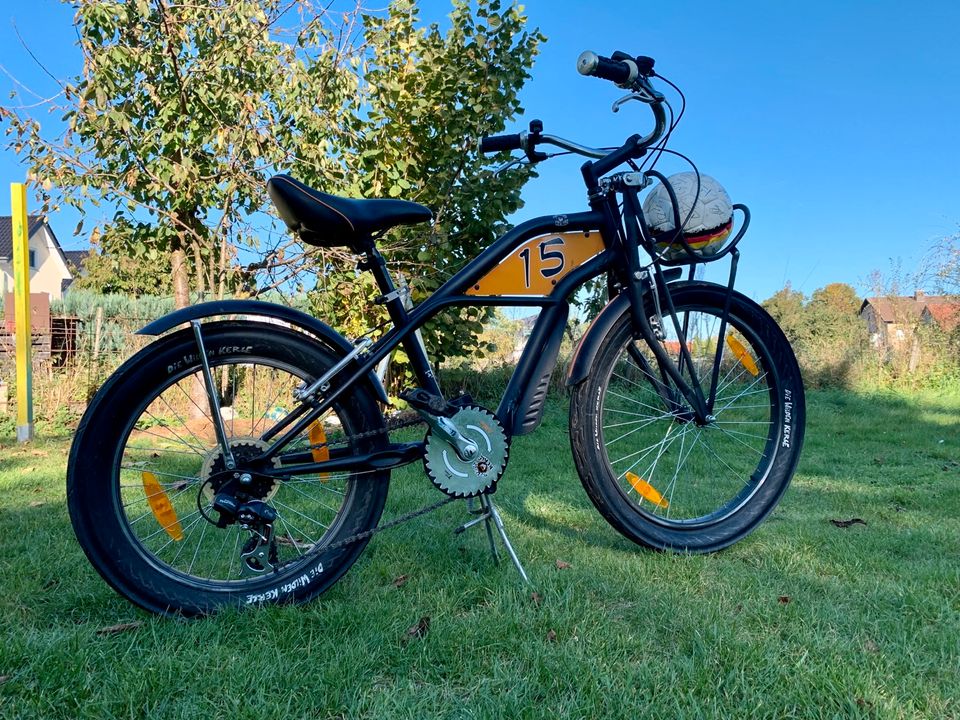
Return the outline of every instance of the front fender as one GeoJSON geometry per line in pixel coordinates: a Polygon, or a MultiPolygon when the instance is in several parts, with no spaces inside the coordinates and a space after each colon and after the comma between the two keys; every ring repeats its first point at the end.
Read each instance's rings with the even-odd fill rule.
{"type": "MultiPolygon", "coordinates": [[[[281,320],[313,336],[326,347],[339,355],[349,353],[354,347],[347,339],[327,324],[301,311],[277,304],[253,300],[220,300],[202,303],[175,311],[153,321],[139,330],[138,335],[158,336],[171,329],[195,320],[228,315],[240,315],[260,317],[281,320]]],[[[371,371],[368,375],[368,380],[377,398],[384,404],[390,404],[386,393],[378,377],[371,371]]]]}
{"type": "Polygon", "coordinates": [[[629,312],[630,303],[626,293],[621,293],[607,304],[594,319],[586,332],[581,338],[571,359],[566,385],[571,387],[585,381],[594,362],[602,340],[624,312],[629,312]]]}
{"type": "MultiPolygon", "coordinates": [[[[623,313],[629,312],[630,304],[628,294],[624,292],[613,299],[601,310],[579,342],[570,363],[566,385],[571,388],[585,380],[594,362],[601,343],[603,339],[623,313]]],[[[665,278],[668,283],[675,282],[680,276],[682,271],[678,268],[670,268],[664,272],[665,278]]]]}

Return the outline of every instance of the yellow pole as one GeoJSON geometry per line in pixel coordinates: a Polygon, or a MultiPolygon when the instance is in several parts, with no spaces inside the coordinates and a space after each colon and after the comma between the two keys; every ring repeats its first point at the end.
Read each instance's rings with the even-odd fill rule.
{"type": "Polygon", "coordinates": [[[17,438],[20,443],[32,440],[34,432],[32,398],[32,383],[29,268],[28,220],[25,183],[11,183],[14,287],[16,334],[17,421],[17,438]]]}

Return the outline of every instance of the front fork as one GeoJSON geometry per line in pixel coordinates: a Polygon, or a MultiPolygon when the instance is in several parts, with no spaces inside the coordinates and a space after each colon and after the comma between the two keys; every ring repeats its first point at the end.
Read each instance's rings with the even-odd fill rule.
{"type": "MultiPolygon", "coordinates": [[[[645,341],[656,359],[658,373],[634,344],[628,347],[629,354],[671,413],[678,414],[683,410],[681,400],[685,400],[697,424],[706,425],[715,419],[713,415],[731,297],[736,276],[739,253],[735,248],[731,254],[731,263],[727,289],[707,394],[704,394],[702,378],[698,377],[688,346],[689,316],[685,315],[681,323],[674,306],[671,294],[660,268],[656,264],[641,268],[638,252],[626,252],[628,266],[624,284],[630,300],[630,310],[635,336],[645,341]],[[664,315],[669,318],[679,342],[679,358],[675,363],[661,343],[665,338],[664,315]],[[648,290],[653,307],[643,300],[648,290]]],[[[690,275],[691,280],[696,266],[691,266],[690,275]]]]}

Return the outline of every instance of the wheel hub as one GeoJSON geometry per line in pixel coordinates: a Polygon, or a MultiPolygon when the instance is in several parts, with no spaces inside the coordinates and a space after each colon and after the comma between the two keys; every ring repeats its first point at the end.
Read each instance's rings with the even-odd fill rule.
{"type": "MultiPolygon", "coordinates": [[[[211,502],[218,491],[231,479],[240,480],[242,475],[249,474],[250,482],[244,484],[244,492],[252,498],[266,502],[273,498],[279,487],[279,482],[275,479],[258,472],[247,473],[246,468],[253,459],[257,457],[270,446],[265,442],[252,436],[241,436],[230,440],[229,445],[237,465],[231,474],[225,474],[227,470],[222,450],[219,446],[208,452],[201,469],[200,478],[203,485],[203,493],[211,502]]],[[[272,468],[278,468],[280,464],[279,458],[272,458],[272,468]]]]}

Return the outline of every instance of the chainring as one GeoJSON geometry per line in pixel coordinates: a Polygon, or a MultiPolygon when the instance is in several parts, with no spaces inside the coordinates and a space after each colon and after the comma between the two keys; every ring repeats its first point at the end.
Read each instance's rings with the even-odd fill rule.
{"type": "Polygon", "coordinates": [[[479,451],[476,457],[467,461],[460,458],[452,444],[429,430],[425,442],[424,463],[426,474],[434,485],[448,495],[458,498],[473,497],[492,490],[506,467],[509,450],[509,441],[501,424],[491,412],[477,406],[466,406],[449,418],[460,433],[478,446],[479,451]]]}

